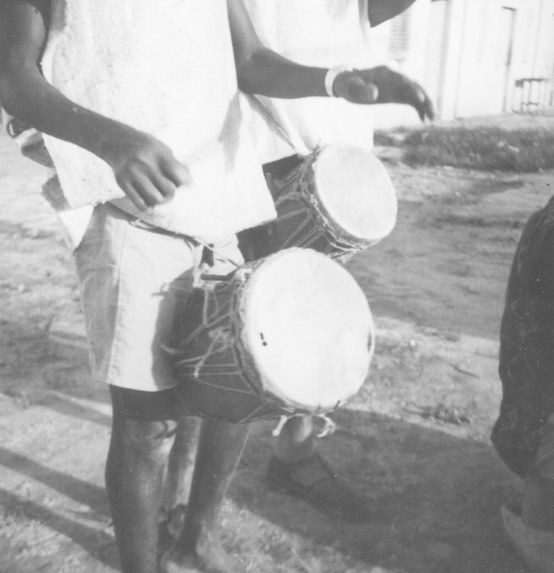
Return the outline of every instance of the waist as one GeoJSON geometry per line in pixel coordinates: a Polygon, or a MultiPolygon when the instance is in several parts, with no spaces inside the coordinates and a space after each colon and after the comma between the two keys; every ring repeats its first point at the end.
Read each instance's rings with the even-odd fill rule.
{"type": "Polygon", "coordinates": [[[133,214],[125,210],[122,204],[123,202],[116,204],[113,200],[107,203],[119,216],[129,222],[133,226],[153,233],[181,238],[190,242],[197,246],[201,244],[198,240],[191,236],[166,229],[148,222],[133,214]]]}

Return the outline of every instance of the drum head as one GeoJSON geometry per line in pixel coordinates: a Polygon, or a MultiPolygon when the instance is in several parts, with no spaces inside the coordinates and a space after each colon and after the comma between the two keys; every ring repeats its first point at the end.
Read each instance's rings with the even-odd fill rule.
{"type": "Polygon", "coordinates": [[[352,236],[372,242],[377,242],[386,237],[394,229],[397,212],[397,199],[393,185],[383,164],[371,153],[361,148],[348,145],[329,145],[321,150],[314,164],[315,186],[318,195],[325,209],[335,222],[352,236]]]}
{"type": "Polygon", "coordinates": [[[366,297],[352,276],[341,266],[324,255],[308,249],[289,249],[268,257],[253,273],[242,296],[241,311],[243,328],[242,341],[261,376],[263,389],[293,405],[313,412],[328,410],[356,393],[366,378],[373,349],[373,321],[366,297]]]}

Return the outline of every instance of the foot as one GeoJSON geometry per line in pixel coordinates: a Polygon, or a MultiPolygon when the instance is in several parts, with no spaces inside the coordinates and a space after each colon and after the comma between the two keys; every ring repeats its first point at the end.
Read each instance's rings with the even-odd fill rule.
{"type": "Polygon", "coordinates": [[[199,540],[194,549],[182,550],[175,541],[170,549],[162,556],[159,569],[161,573],[243,573],[245,568],[240,566],[236,559],[225,550],[218,539],[213,536],[205,536],[199,540]]]}
{"type": "Polygon", "coordinates": [[[267,474],[267,481],[270,488],[285,493],[293,495],[307,502],[315,508],[331,516],[352,522],[367,521],[370,517],[370,510],[367,500],[355,492],[350,485],[341,480],[335,472],[321,456],[317,453],[298,462],[286,463],[273,456],[269,464],[267,474]]]}
{"type": "Polygon", "coordinates": [[[525,524],[520,517],[505,505],[501,509],[501,517],[504,530],[517,554],[524,560],[534,573],[554,573],[554,531],[545,531],[532,528],[525,524]]]}

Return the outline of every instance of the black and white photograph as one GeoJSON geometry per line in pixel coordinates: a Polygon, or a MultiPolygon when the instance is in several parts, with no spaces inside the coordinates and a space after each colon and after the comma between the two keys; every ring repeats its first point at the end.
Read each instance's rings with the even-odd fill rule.
{"type": "Polygon", "coordinates": [[[554,573],[554,0],[0,0],[0,573],[554,573]]]}

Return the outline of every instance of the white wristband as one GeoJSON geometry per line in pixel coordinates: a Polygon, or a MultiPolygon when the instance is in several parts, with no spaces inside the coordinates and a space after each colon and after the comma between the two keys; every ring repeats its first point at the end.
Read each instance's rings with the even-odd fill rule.
{"type": "Polygon", "coordinates": [[[333,90],[333,86],[337,76],[344,72],[348,72],[353,71],[353,68],[349,66],[336,66],[328,70],[325,77],[325,88],[326,94],[330,97],[337,97],[333,90]]]}

